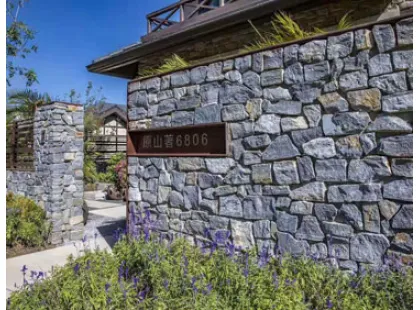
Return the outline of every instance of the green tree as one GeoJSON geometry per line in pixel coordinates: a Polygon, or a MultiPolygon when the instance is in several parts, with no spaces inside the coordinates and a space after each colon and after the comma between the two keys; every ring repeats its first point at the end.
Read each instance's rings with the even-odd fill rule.
{"type": "Polygon", "coordinates": [[[7,122],[17,117],[32,118],[34,114],[37,107],[46,104],[51,103],[52,99],[48,93],[40,93],[36,91],[29,89],[23,90],[13,90],[8,92],[7,97],[7,103],[8,107],[7,112],[7,122]]]}
{"type": "Polygon", "coordinates": [[[37,52],[38,46],[29,43],[35,38],[35,32],[19,19],[19,14],[24,5],[24,3],[30,0],[6,0],[6,10],[7,14],[6,21],[7,26],[6,37],[6,53],[7,59],[6,64],[7,76],[6,80],[8,86],[11,86],[11,81],[15,76],[17,74],[25,78],[27,87],[31,86],[33,83],[38,82],[36,73],[33,69],[29,69],[21,66],[17,66],[15,63],[16,58],[21,58],[25,59],[27,55],[33,52],[37,52]]]}
{"type": "Polygon", "coordinates": [[[65,100],[74,103],[81,103],[84,107],[84,179],[86,184],[91,184],[95,183],[97,179],[96,166],[94,159],[95,155],[95,139],[96,133],[102,124],[101,120],[97,117],[96,113],[103,108],[106,98],[102,93],[102,87],[95,89],[92,82],[89,81],[85,91],[84,97],[74,89],[71,89],[69,93],[65,95],[65,100]]]}

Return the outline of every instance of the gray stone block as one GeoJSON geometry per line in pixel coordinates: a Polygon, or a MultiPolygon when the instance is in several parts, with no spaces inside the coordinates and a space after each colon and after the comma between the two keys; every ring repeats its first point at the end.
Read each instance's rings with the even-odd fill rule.
{"type": "Polygon", "coordinates": [[[283,117],[281,120],[281,127],[283,132],[287,132],[295,130],[305,129],[309,128],[306,120],[303,116],[299,116],[297,117],[283,117]]]}
{"type": "Polygon", "coordinates": [[[235,161],[233,159],[229,158],[206,158],[205,161],[206,166],[209,171],[210,172],[216,174],[226,174],[230,169],[236,165],[235,161]]]}
{"type": "Polygon", "coordinates": [[[381,111],[381,94],[379,89],[374,88],[370,89],[355,91],[351,91],[347,93],[348,101],[353,110],[360,111],[369,111],[367,112],[376,111],[381,111]]]}
{"type": "Polygon", "coordinates": [[[327,43],[326,40],[314,40],[300,46],[299,49],[299,60],[305,63],[309,63],[318,62],[324,60],[326,56],[326,47],[327,43]]]}
{"type": "Polygon", "coordinates": [[[277,69],[275,70],[271,70],[262,72],[261,75],[261,86],[265,87],[279,85],[283,83],[283,69],[277,69]]]}
{"type": "Polygon", "coordinates": [[[225,121],[239,121],[247,119],[249,116],[245,109],[245,106],[241,104],[231,104],[233,105],[229,105],[222,109],[222,120],[225,121]]]}
{"type": "Polygon", "coordinates": [[[297,239],[302,239],[312,241],[323,241],[325,236],[315,216],[306,215],[304,216],[303,217],[302,222],[300,226],[295,235],[297,239]]]}
{"type": "Polygon", "coordinates": [[[317,158],[322,159],[334,157],[336,154],[334,140],[330,138],[315,138],[317,139],[313,139],[308,142],[304,143],[302,146],[304,153],[304,154],[317,158]]]}
{"type": "Polygon", "coordinates": [[[383,177],[391,175],[391,170],[387,158],[383,156],[368,156],[362,159],[357,159],[350,161],[348,169],[348,178],[350,181],[362,183],[368,183],[373,181],[377,181],[383,177]]]}
{"type": "Polygon", "coordinates": [[[376,233],[380,233],[380,215],[379,211],[378,206],[377,204],[364,204],[362,208],[363,214],[364,230],[369,232],[376,233]]]}
{"type": "Polygon", "coordinates": [[[325,191],[327,190],[324,183],[322,182],[312,182],[299,187],[291,191],[290,198],[294,200],[301,200],[308,201],[323,202],[325,199],[325,191]]]}
{"type": "Polygon", "coordinates": [[[316,216],[319,221],[334,221],[337,214],[337,210],[334,205],[330,204],[319,203],[315,203],[314,210],[314,212],[316,216]]]}
{"type": "Polygon", "coordinates": [[[327,46],[327,56],[329,60],[336,58],[340,58],[348,56],[353,50],[354,42],[354,36],[353,32],[349,32],[336,36],[332,36],[328,37],[327,46]]]}
{"type": "Polygon", "coordinates": [[[277,241],[277,248],[280,254],[284,256],[287,252],[288,253],[292,255],[304,255],[309,252],[309,245],[306,241],[300,240],[295,239],[291,234],[282,232],[278,232],[276,233],[277,241]]]}
{"type": "Polygon", "coordinates": [[[336,182],[345,182],[347,179],[347,161],[343,159],[328,159],[324,160],[317,160],[315,164],[316,179],[317,181],[336,182]]]}
{"type": "Polygon", "coordinates": [[[400,180],[395,180],[390,182],[383,185],[383,197],[386,198],[395,200],[408,201],[413,201],[413,180],[411,179],[402,179],[400,180]]]}
{"type": "Polygon", "coordinates": [[[243,216],[243,211],[242,204],[238,197],[235,195],[232,195],[228,196],[223,196],[219,198],[219,215],[222,216],[238,218],[242,218],[243,216]]]}
{"type": "Polygon", "coordinates": [[[330,136],[344,135],[356,133],[360,133],[371,121],[368,113],[364,112],[344,112],[346,113],[331,114],[327,114],[322,116],[323,130],[325,135],[330,136]]]}
{"type": "Polygon", "coordinates": [[[394,94],[400,92],[406,91],[408,89],[407,85],[405,72],[395,72],[397,73],[388,74],[376,77],[374,77],[369,80],[369,87],[375,87],[379,89],[386,94],[394,94]]]}
{"type": "MultiPolygon", "coordinates": [[[[368,75],[366,71],[364,70],[358,70],[360,71],[356,71],[344,74],[339,77],[339,88],[343,91],[356,90],[360,89],[367,88],[368,84],[368,75]]],[[[376,86],[371,86],[374,87],[376,86]]]]}
{"type": "Polygon", "coordinates": [[[290,100],[293,98],[292,97],[288,89],[280,87],[275,87],[273,88],[265,88],[263,91],[263,98],[271,101],[286,100],[290,100]]]}
{"type": "Polygon", "coordinates": [[[397,116],[389,115],[378,115],[378,117],[368,126],[367,131],[380,132],[388,132],[411,133],[413,130],[412,126],[408,122],[397,116]]]}
{"type": "Polygon", "coordinates": [[[262,220],[253,223],[253,233],[255,238],[262,239],[270,239],[271,235],[271,228],[270,221],[268,220],[262,220]]]}
{"type": "Polygon", "coordinates": [[[293,201],[291,204],[290,208],[290,212],[291,214],[302,215],[308,215],[312,214],[313,204],[312,202],[302,201],[293,201]]]}
{"type": "Polygon", "coordinates": [[[279,102],[272,104],[268,101],[265,101],[262,106],[265,113],[271,113],[283,115],[298,115],[301,113],[302,109],[302,103],[299,101],[290,101],[280,100],[279,102]]]}
{"type": "Polygon", "coordinates": [[[402,51],[396,51],[392,53],[392,60],[394,67],[395,70],[405,70],[413,67],[413,51],[411,50],[406,50],[402,51]]]}
{"type": "Polygon", "coordinates": [[[362,156],[363,154],[363,149],[361,139],[358,135],[350,135],[348,136],[342,137],[338,139],[337,139],[335,144],[337,153],[347,158],[358,158],[362,156]]]}
{"type": "Polygon", "coordinates": [[[370,77],[390,73],[392,73],[392,69],[391,58],[389,54],[378,54],[378,55],[371,57],[368,64],[369,74],[370,77]]]}
{"type": "Polygon", "coordinates": [[[393,218],[391,224],[392,228],[395,229],[413,229],[413,205],[411,205],[405,204],[407,205],[402,205],[402,206],[398,212],[393,218]]]}
{"type": "Polygon", "coordinates": [[[332,92],[334,93],[328,93],[321,96],[317,98],[327,113],[331,113],[344,112],[348,111],[348,103],[341,95],[336,92],[332,92]]]}
{"type": "Polygon", "coordinates": [[[263,114],[265,115],[261,115],[257,122],[255,123],[255,127],[254,129],[256,133],[278,134],[280,133],[280,117],[274,114],[263,114]]]}
{"type": "Polygon", "coordinates": [[[310,104],[312,105],[307,105],[303,107],[303,113],[306,118],[308,122],[309,127],[317,127],[319,124],[321,120],[322,115],[321,110],[321,106],[317,104],[310,104]]]}
{"type": "Polygon", "coordinates": [[[327,80],[330,76],[331,71],[330,70],[330,66],[328,61],[324,61],[324,62],[307,65],[304,66],[304,73],[305,81],[308,82],[312,82],[320,80],[327,80]]]}
{"type": "Polygon", "coordinates": [[[190,79],[192,84],[201,84],[205,81],[207,73],[207,67],[205,66],[199,66],[201,67],[196,67],[192,69],[191,68],[190,79]]]}
{"type": "Polygon", "coordinates": [[[379,234],[365,233],[361,233],[351,238],[350,243],[350,259],[358,262],[365,263],[373,263],[382,264],[382,258],[388,248],[389,248],[390,244],[388,240],[385,236],[379,234]]]}
{"type": "Polygon", "coordinates": [[[385,155],[389,156],[398,157],[413,157],[413,135],[411,134],[405,135],[395,136],[383,138],[380,140],[378,152],[385,155]]]}
{"type": "Polygon", "coordinates": [[[274,69],[283,68],[283,50],[282,48],[278,48],[276,49],[262,52],[263,68],[264,72],[266,70],[274,69]]]}
{"type": "Polygon", "coordinates": [[[399,47],[400,46],[412,45],[413,43],[413,18],[411,17],[398,22],[396,25],[397,39],[399,47]]]}
{"type": "Polygon", "coordinates": [[[409,158],[405,159],[404,158],[398,159],[400,158],[394,158],[396,159],[392,159],[391,169],[393,175],[411,178],[413,177],[413,159],[409,158]]]}
{"type": "Polygon", "coordinates": [[[271,141],[271,140],[268,134],[264,134],[260,135],[255,135],[244,138],[243,143],[246,149],[260,149],[270,145],[271,141]]]}
{"type": "Polygon", "coordinates": [[[380,53],[383,53],[391,50],[395,48],[396,44],[396,40],[394,31],[392,26],[388,24],[384,25],[375,25],[372,30],[373,36],[375,40],[378,49],[380,53]]]}
{"type": "Polygon", "coordinates": [[[297,44],[292,44],[294,45],[289,45],[284,47],[283,50],[283,57],[284,65],[287,66],[297,62],[298,61],[299,53],[299,45],[297,44]]]}
{"type": "Polygon", "coordinates": [[[304,71],[303,66],[299,63],[294,63],[286,68],[284,71],[284,82],[286,85],[290,85],[302,83],[304,82],[304,71]]]}
{"type": "Polygon", "coordinates": [[[371,31],[367,29],[360,29],[355,31],[355,45],[357,50],[367,50],[372,48],[374,44],[373,37],[371,31]]]}
{"type": "Polygon", "coordinates": [[[300,182],[296,161],[292,160],[287,160],[283,161],[274,163],[273,167],[273,171],[275,182],[281,185],[299,184],[300,182]]]}
{"type": "Polygon", "coordinates": [[[329,222],[323,221],[322,224],[324,228],[325,233],[328,235],[336,236],[341,237],[352,237],[354,233],[354,232],[353,228],[349,225],[335,222],[329,222]]]}
{"type": "Polygon", "coordinates": [[[303,182],[307,182],[312,180],[315,179],[315,173],[312,161],[310,157],[309,156],[305,156],[303,157],[298,157],[297,160],[298,169],[301,181],[303,182]]]}
{"type": "Polygon", "coordinates": [[[252,233],[252,223],[248,222],[243,222],[232,220],[231,219],[230,224],[232,233],[232,237],[233,243],[237,246],[239,246],[244,249],[249,249],[253,246],[255,242],[252,233]]]}
{"type": "Polygon", "coordinates": [[[247,56],[235,58],[235,62],[234,63],[235,69],[242,73],[243,73],[250,69],[252,64],[252,56],[250,55],[245,55],[247,56]]]}
{"type": "Polygon", "coordinates": [[[287,135],[281,135],[275,139],[263,153],[262,156],[263,161],[272,161],[291,158],[301,155],[299,151],[295,146],[287,135]]]}
{"type": "Polygon", "coordinates": [[[201,195],[201,191],[199,187],[197,186],[185,186],[183,190],[184,206],[185,209],[189,210],[194,209],[198,209],[202,198],[201,195]]]}
{"type": "Polygon", "coordinates": [[[298,217],[293,215],[291,215],[286,212],[278,212],[276,218],[277,229],[280,231],[284,232],[288,232],[293,234],[297,231],[298,225],[298,217]]]}
{"type": "Polygon", "coordinates": [[[349,185],[344,185],[330,186],[328,190],[328,201],[331,202],[374,202],[382,200],[381,184],[363,184],[359,185],[347,184],[349,185]]]}
{"type": "Polygon", "coordinates": [[[271,164],[258,164],[252,166],[252,180],[254,183],[263,184],[271,184],[272,182],[271,164]]]}
{"type": "Polygon", "coordinates": [[[393,94],[388,96],[384,96],[382,99],[382,110],[385,112],[399,112],[412,111],[413,109],[413,96],[412,92],[403,92],[405,93],[401,93],[393,94]]]}

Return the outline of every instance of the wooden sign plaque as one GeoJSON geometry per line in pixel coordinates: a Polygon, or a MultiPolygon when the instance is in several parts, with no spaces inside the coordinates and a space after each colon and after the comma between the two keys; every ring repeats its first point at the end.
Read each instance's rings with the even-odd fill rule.
{"type": "Polygon", "coordinates": [[[129,131],[127,137],[127,156],[170,156],[177,157],[196,156],[223,157],[227,156],[228,145],[227,140],[227,123],[214,123],[212,124],[207,124],[167,128],[161,128],[142,130],[137,130],[129,131]]]}

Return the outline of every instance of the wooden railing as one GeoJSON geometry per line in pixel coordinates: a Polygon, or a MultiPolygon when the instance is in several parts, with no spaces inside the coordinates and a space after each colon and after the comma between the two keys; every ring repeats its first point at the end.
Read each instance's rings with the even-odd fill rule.
{"type": "Polygon", "coordinates": [[[26,171],[32,171],[34,168],[34,142],[33,119],[14,121],[8,124],[6,130],[7,133],[6,138],[6,168],[10,169],[26,171]]]}
{"type": "Polygon", "coordinates": [[[215,9],[225,6],[226,4],[234,2],[239,0],[180,0],[179,2],[175,3],[164,8],[160,10],[154,12],[147,15],[148,33],[155,32],[169,27],[180,22],[187,20],[195,16],[200,15],[215,9]]]}
{"type": "Polygon", "coordinates": [[[93,142],[92,144],[93,149],[92,150],[93,152],[106,154],[107,153],[113,153],[126,152],[126,135],[106,135],[102,136],[96,136],[92,137],[91,141],[93,142]]]}

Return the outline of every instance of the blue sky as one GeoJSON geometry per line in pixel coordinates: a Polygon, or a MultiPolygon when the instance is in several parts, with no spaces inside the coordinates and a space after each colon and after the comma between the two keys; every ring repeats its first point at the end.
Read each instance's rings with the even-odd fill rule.
{"type": "MultiPolygon", "coordinates": [[[[127,80],[91,73],[86,70],[86,65],[90,64],[92,60],[139,41],[141,36],[146,33],[146,22],[145,15],[173,3],[177,0],[78,0],[63,1],[51,0],[30,0],[21,12],[21,19],[37,32],[34,42],[38,45],[38,52],[30,55],[24,60],[15,63],[34,69],[38,76],[39,84],[35,84],[32,88],[42,92],[48,92],[54,97],[58,96],[63,99],[64,95],[69,93],[70,89],[74,88],[83,95],[85,91],[88,81],[92,81],[95,88],[103,87],[103,95],[107,98],[107,102],[125,104],[127,80]]],[[[15,78],[10,89],[20,89],[26,87],[23,79],[15,78]]]]}

